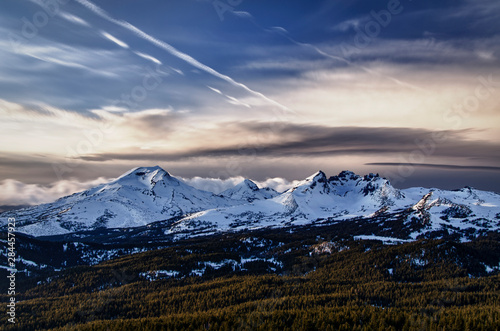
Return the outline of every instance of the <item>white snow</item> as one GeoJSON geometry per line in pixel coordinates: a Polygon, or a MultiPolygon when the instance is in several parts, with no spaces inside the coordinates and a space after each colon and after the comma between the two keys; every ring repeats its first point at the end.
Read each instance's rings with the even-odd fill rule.
{"type": "Polygon", "coordinates": [[[492,273],[500,270],[500,263],[498,266],[494,266],[492,267],[488,265],[484,264],[483,264],[487,273],[492,273]]]}
{"type": "Polygon", "coordinates": [[[38,264],[32,261],[24,259],[25,258],[19,257],[17,258],[18,262],[21,262],[26,265],[37,267],[38,265],[38,264]]]}
{"type": "Polygon", "coordinates": [[[121,228],[142,226],[156,221],[165,220],[172,217],[209,209],[215,206],[226,207],[237,204],[241,202],[196,189],[178,180],[159,167],[150,168],[135,168],[110,183],[101,185],[92,189],[63,198],[51,204],[47,204],[21,210],[16,213],[16,219],[18,223],[17,231],[35,236],[41,236],[62,234],[101,227],[112,228],[121,228]]]}
{"type": "Polygon", "coordinates": [[[372,235],[357,235],[359,236],[354,236],[354,240],[377,240],[381,241],[385,244],[397,244],[406,242],[410,242],[410,240],[405,240],[397,238],[388,237],[372,235]]]}
{"type": "Polygon", "coordinates": [[[139,276],[145,278],[150,281],[154,281],[154,280],[170,278],[175,277],[179,275],[179,272],[174,270],[154,270],[156,271],[143,272],[139,274],[139,276]]]}
{"type": "MultiPolygon", "coordinates": [[[[414,239],[424,232],[446,230],[452,232],[470,229],[476,232],[487,230],[499,231],[500,221],[496,218],[500,211],[500,195],[468,188],[455,191],[422,188],[396,189],[386,179],[372,174],[362,177],[351,172],[345,171],[329,179],[321,170],[280,194],[272,190],[260,189],[248,179],[219,195],[196,189],[175,178],[159,167],[133,169],[111,182],[61,199],[51,204],[43,205],[3,214],[16,217],[19,232],[37,236],[63,234],[100,228],[124,228],[141,226],[175,217],[181,217],[176,223],[164,229],[165,234],[181,237],[210,234],[219,232],[310,224],[315,221],[322,224],[327,220],[349,221],[354,218],[369,218],[385,212],[390,213],[405,210],[413,212],[409,218],[415,217],[423,223],[424,228],[409,235],[414,239]]],[[[356,239],[376,239],[388,243],[399,243],[405,240],[388,237],[378,237],[367,234],[356,239]]]]}

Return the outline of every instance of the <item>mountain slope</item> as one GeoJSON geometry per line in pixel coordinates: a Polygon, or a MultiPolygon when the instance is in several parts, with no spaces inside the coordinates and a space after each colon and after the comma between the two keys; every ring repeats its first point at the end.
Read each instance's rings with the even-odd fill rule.
{"type": "Polygon", "coordinates": [[[18,224],[18,231],[36,236],[50,235],[102,228],[124,228],[141,226],[156,221],[163,220],[218,206],[229,206],[235,203],[229,199],[196,189],[178,180],[159,167],[135,168],[109,183],[60,199],[56,202],[22,210],[7,214],[15,216],[18,224]]]}
{"type": "Polygon", "coordinates": [[[324,225],[342,221],[367,220],[364,231],[356,231],[357,235],[372,236],[374,229],[370,224],[376,224],[383,237],[403,240],[414,240],[420,237],[440,237],[457,234],[464,241],[500,228],[500,195],[468,188],[455,191],[422,188],[396,189],[386,179],[372,173],[362,177],[346,170],[329,178],[321,170],[280,194],[270,189],[260,189],[248,179],[219,195],[197,189],[178,180],[159,167],[133,169],[110,183],[60,199],[53,203],[2,214],[3,217],[16,217],[18,231],[35,236],[63,235],[83,231],[119,228],[134,228],[136,235],[161,236],[172,238],[188,237],[230,231],[251,230],[270,227],[286,227],[308,225],[324,225]],[[381,231],[385,224],[386,231],[381,231]]]}
{"type": "Polygon", "coordinates": [[[244,205],[213,209],[193,214],[181,219],[166,230],[165,234],[189,234],[196,230],[203,234],[219,232],[270,227],[297,226],[363,218],[378,222],[399,219],[406,231],[393,232],[393,236],[398,239],[415,239],[420,236],[425,236],[429,233],[440,233],[445,234],[456,233],[464,239],[477,236],[488,231],[498,231],[500,227],[500,197],[497,193],[479,191],[469,188],[453,191],[419,188],[399,190],[391,186],[388,180],[377,175],[372,174],[362,177],[351,172],[345,171],[328,179],[323,172],[319,171],[278,196],[244,205]]]}
{"type": "Polygon", "coordinates": [[[241,206],[234,206],[227,208],[219,208],[190,215],[176,223],[169,233],[180,231],[184,232],[190,228],[198,227],[202,224],[210,228],[214,228],[220,231],[226,231],[230,229],[241,229],[249,227],[303,225],[319,219],[330,218],[344,219],[371,215],[387,205],[389,200],[401,198],[399,191],[390,187],[387,180],[377,177],[362,178],[350,172],[344,172],[340,174],[341,182],[334,178],[329,180],[322,171],[319,171],[272,199],[264,200],[241,206]]]}

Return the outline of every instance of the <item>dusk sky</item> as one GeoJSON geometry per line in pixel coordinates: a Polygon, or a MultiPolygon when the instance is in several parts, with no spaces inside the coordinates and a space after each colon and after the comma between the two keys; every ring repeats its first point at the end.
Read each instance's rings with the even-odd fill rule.
{"type": "Polygon", "coordinates": [[[134,167],[156,165],[196,186],[217,191],[246,177],[281,190],[321,169],[331,176],[348,169],[359,174],[378,173],[390,179],[395,187],[423,186],[453,189],[467,186],[500,193],[500,0],[411,1],[211,0],[95,0],[1,0],[0,11],[0,205],[37,204],[102,183],[134,167]]]}

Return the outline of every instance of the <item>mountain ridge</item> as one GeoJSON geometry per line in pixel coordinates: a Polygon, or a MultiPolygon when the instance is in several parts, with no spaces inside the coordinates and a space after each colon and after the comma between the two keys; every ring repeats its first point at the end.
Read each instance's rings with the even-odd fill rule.
{"type": "Polygon", "coordinates": [[[399,239],[414,239],[429,232],[443,231],[458,233],[465,239],[468,233],[478,235],[487,231],[498,231],[500,224],[500,195],[492,192],[480,191],[469,187],[454,191],[420,188],[395,189],[386,178],[373,173],[361,176],[349,171],[342,171],[338,175],[329,177],[321,170],[299,182],[286,191],[279,193],[269,188],[260,188],[248,178],[219,194],[196,189],[171,175],[159,166],[134,168],[108,183],[59,199],[55,202],[14,211],[1,213],[2,217],[15,217],[18,225],[17,231],[34,236],[47,236],[68,234],[99,229],[134,228],[165,220],[163,232],[166,236],[179,237],[271,227],[287,227],[338,221],[380,218],[383,214],[388,220],[392,217],[403,217],[402,224],[409,224],[416,220],[423,226],[419,231],[405,236],[400,235],[399,239]]]}

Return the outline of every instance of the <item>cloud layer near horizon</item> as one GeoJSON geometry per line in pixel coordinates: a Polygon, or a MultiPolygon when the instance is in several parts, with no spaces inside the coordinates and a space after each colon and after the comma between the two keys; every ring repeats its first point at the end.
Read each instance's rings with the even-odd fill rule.
{"type": "MultiPolygon", "coordinates": [[[[111,181],[113,179],[99,178],[98,179],[84,182],[73,180],[63,180],[55,182],[51,185],[27,184],[20,181],[8,179],[0,181],[0,213],[4,207],[25,206],[35,205],[54,202],[58,199],[75,193],[80,192],[111,181]]],[[[195,177],[191,178],[178,178],[184,182],[196,188],[218,194],[242,182],[246,178],[242,177],[236,177],[224,179],[216,178],[210,178],[195,177]]],[[[279,192],[283,192],[298,182],[296,181],[290,182],[283,178],[270,178],[264,181],[254,181],[260,187],[269,187],[274,189],[279,192]]]]}
{"type": "Polygon", "coordinates": [[[52,202],[62,197],[91,188],[108,181],[104,178],[98,178],[98,179],[86,182],[81,182],[73,180],[65,180],[57,182],[49,186],[45,186],[37,184],[28,184],[15,180],[8,179],[0,181],[0,206],[19,206],[43,204],[52,202]]]}

